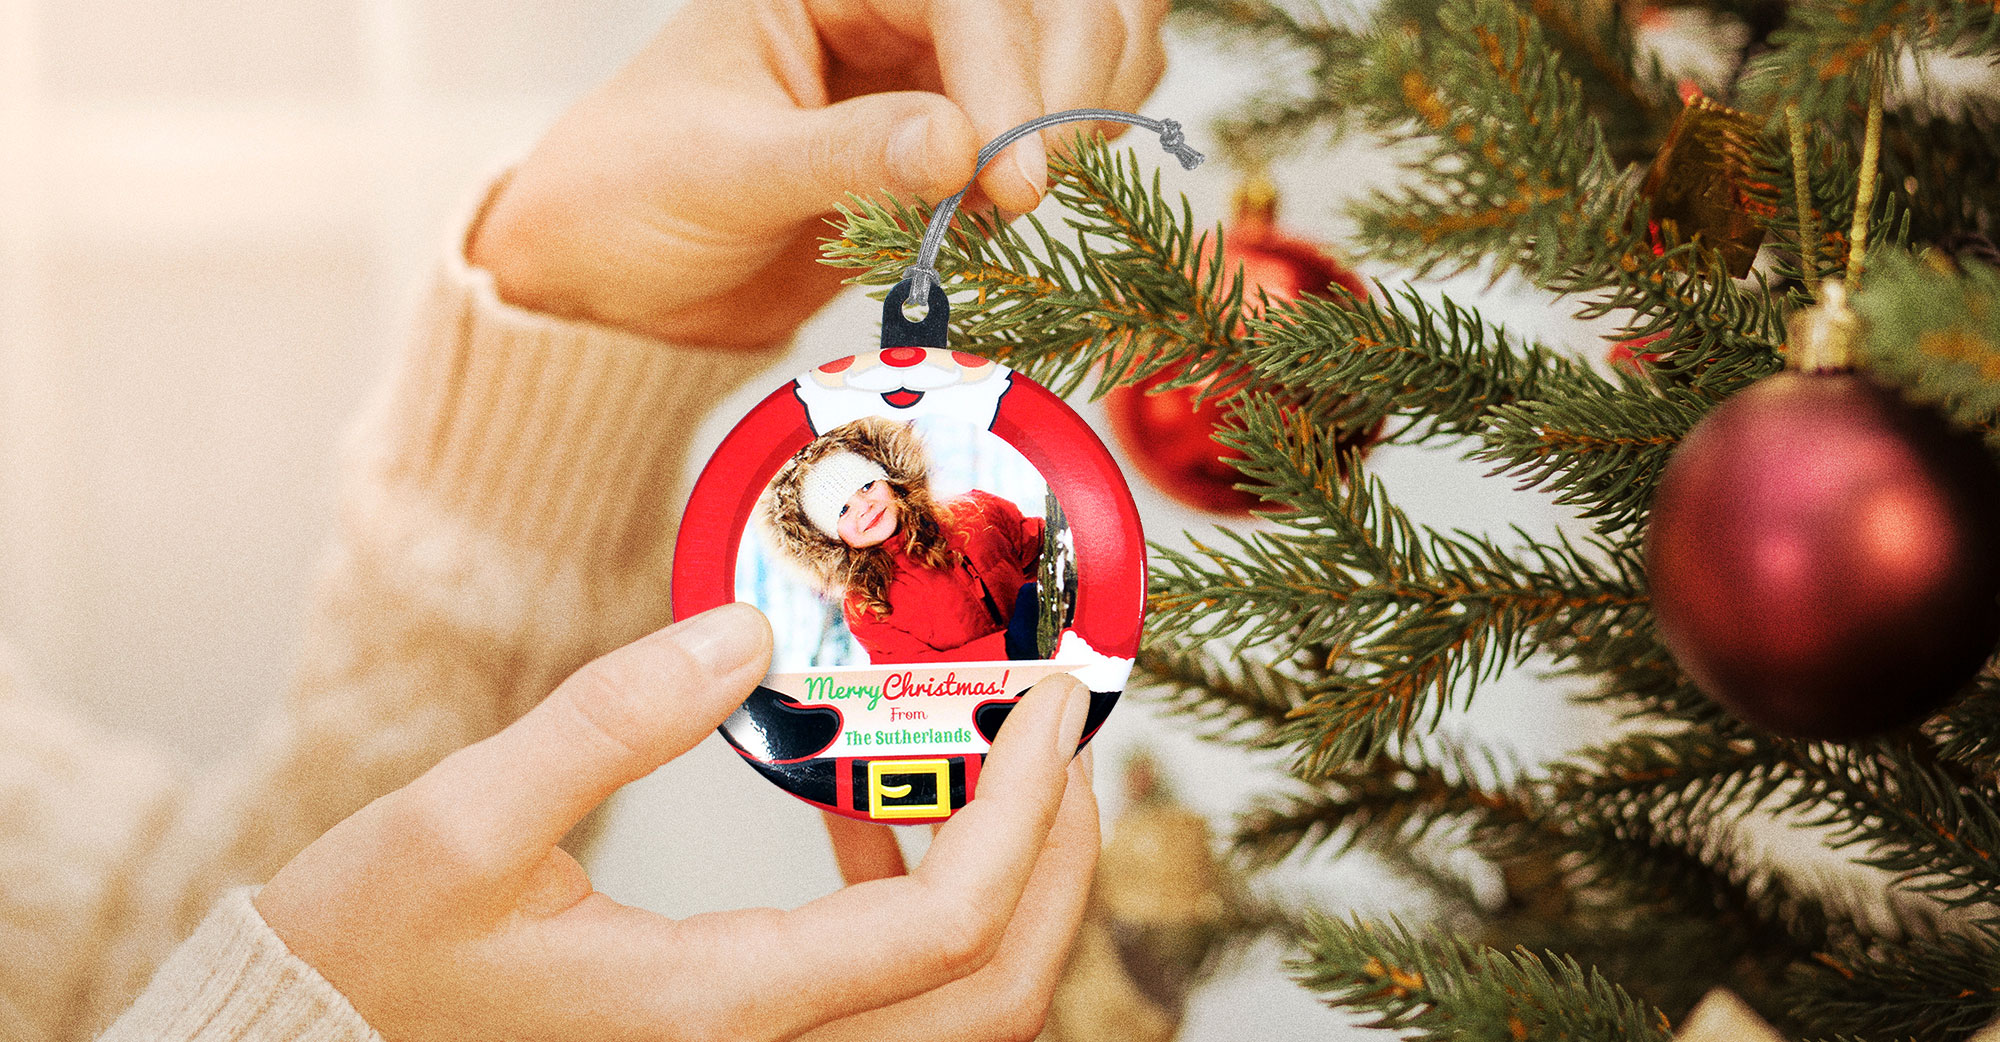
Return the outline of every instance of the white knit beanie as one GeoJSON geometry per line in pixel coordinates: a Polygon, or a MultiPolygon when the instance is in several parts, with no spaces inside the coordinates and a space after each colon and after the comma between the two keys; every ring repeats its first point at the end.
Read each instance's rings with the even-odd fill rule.
{"type": "Polygon", "coordinates": [[[800,505],[808,520],[828,537],[838,539],[838,524],[842,508],[855,491],[872,481],[886,478],[885,470],[873,461],[851,451],[841,451],[829,455],[811,466],[800,485],[800,505]]]}

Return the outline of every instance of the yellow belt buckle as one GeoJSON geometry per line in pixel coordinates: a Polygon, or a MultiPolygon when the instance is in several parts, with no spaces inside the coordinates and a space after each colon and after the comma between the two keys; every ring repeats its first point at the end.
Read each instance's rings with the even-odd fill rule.
{"type": "Polygon", "coordinates": [[[946,759],[870,761],[868,765],[869,799],[869,816],[874,819],[926,818],[950,815],[950,761],[946,759]],[[935,778],[936,801],[930,804],[884,806],[884,800],[906,796],[913,787],[909,782],[898,785],[885,783],[885,777],[914,775],[929,774],[935,778]]]}

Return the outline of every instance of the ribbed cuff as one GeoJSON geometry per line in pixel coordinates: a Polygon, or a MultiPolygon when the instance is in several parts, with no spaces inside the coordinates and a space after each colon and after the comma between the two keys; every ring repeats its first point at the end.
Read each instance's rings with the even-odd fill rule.
{"type": "Polygon", "coordinates": [[[323,976],[291,953],[250,903],[255,890],[246,887],[224,895],[193,935],[173,952],[135,1003],[100,1037],[97,1042],[381,1042],[381,1038],[323,976]]]}
{"type": "Polygon", "coordinates": [[[482,204],[456,229],[430,287],[423,314],[378,416],[375,470],[393,489],[413,489],[462,522],[528,548],[584,558],[627,555],[657,533],[660,512],[679,509],[669,496],[697,426],[710,408],[781,355],[777,347],[752,351],[685,348],[593,323],[552,317],[500,301],[490,274],[463,260],[464,237],[484,212],[482,204]]]}

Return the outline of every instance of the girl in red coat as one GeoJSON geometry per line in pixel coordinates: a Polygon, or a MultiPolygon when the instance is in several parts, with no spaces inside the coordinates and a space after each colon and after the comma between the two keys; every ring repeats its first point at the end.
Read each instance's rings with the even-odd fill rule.
{"type": "Polygon", "coordinates": [[[874,664],[1037,658],[1034,635],[1038,601],[1035,582],[1044,530],[1042,518],[1024,516],[1010,500],[976,489],[940,502],[931,493],[928,462],[918,433],[908,424],[881,417],[866,417],[837,427],[810,443],[781,468],[762,498],[758,515],[778,546],[825,592],[839,597],[845,622],[874,664]]]}

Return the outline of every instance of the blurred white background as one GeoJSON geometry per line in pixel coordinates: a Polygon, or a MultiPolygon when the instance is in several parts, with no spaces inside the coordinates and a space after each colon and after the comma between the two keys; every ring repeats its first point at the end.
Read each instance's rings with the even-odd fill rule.
{"type": "MultiPolygon", "coordinates": [[[[676,4],[670,0],[588,0],[559,4],[453,0],[0,0],[0,627],[40,687],[105,724],[169,742],[192,767],[228,756],[285,684],[317,551],[330,528],[334,452],[342,424],[380,374],[451,216],[484,175],[527,146],[558,111],[637,48],[676,4]]],[[[796,905],[836,885],[826,845],[809,810],[760,781],[716,740],[621,795],[593,875],[612,895],[674,914],[759,904],[796,905]]],[[[1111,766],[1140,745],[1162,754],[1171,784],[1219,823],[1277,776],[1237,751],[1200,744],[1134,695],[1100,733],[1099,774],[1108,822],[1119,810],[1111,766]]],[[[1558,510],[1442,453],[1382,451],[1376,468],[1420,520],[1489,531],[1515,521],[1544,534],[1560,522],[1558,510]]],[[[1283,978],[1276,953],[1262,951],[1196,996],[1184,1039],[1345,1034],[1340,1021],[1283,978]]],[[[1527,672],[1486,688],[1473,712],[1452,721],[1540,758],[1582,739],[1552,687],[1527,672]]],[[[1385,172],[1380,151],[1357,147],[1277,167],[1286,224],[1330,243],[1343,238],[1337,203],[1385,172]]],[[[1204,121],[1257,86],[1261,74],[1193,41],[1176,40],[1170,75],[1145,112],[1184,121],[1191,144],[1210,151],[1204,121]]],[[[812,324],[785,365],[721,406],[703,430],[706,447],[778,381],[825,359],[873,346],[877,305],[850,295],[812,324]]],[[[1299,872],[1329,907],[1383,911],[1406,905],[1402,886],[1352,858],[1335,869],[1299,872]]],[[[1572,327],[1531,297],[1497,295],[1489,313],[1598,357],[1601,331],[1572,327]]],[[[1201,221],[1220,221],[1236,174],[1214,162],[1190,173],[1168,164],[1165,191],[1188,193],[1201,221]]],[[[1171,544],[1213,522],[1136,488],[1148,535],[1171,544]]],[[[1127,139],[1149,163],[1163,155],[1137,136],[1127,139]]]]}

